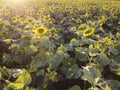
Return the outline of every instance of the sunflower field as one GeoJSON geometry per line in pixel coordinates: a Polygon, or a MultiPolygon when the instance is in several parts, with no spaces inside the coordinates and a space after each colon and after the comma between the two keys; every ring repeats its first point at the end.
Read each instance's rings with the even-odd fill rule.
{"type": "Polygon", "coordinates": [[[0,0],[0,90],[120,90],[120,0],[0,0]]]}

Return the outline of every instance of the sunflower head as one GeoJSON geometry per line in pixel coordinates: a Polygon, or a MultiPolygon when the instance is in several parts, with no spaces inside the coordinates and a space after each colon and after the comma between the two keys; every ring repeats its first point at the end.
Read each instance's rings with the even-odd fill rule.
{"type": "Polygon", "coordinates": [[[46,34],[47,30],[47,29],[43,27],[38,27],[40,28],[35,28],[37,29],[33,30],[33,33],[34,31],[37,36],[41,36],[45,34],[46,34]]]}
{"type": "Polygon", "coordinates": [[[86,30],[85,30],[83,35],[86,37],[86,36],[90,36],[90,35],[94,34],[95,31],[94,28],[90,28],[86,30]]]}
{"type": "Polygon", "coordinates": [[[28,17],[25,19],[25,23],[30,24],[34,22],[36,20],[32,17],[28,17]]]}
{"type": "Polygon", "coordinates": [[[15,23],[21,20],[22,19],[18,16],[15,17],[11,20],[15,23]]]}
{"type": "Polygon", "coordinates": [[[113,40],[111,38],[105,37],[107,38],[103,38],[103,41],[102,39],[104,46],[109,46],[113,44],[113,40]]]}

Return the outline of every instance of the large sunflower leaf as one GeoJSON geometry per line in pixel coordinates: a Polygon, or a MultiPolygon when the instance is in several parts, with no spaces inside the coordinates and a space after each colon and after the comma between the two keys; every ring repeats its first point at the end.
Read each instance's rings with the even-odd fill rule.
{"type": "Polygon", "coordinates": [[[96,68],[92,66],[85,66],[87,67],[83,67],[83,74],[82,78],[85,80],[86,80],[90,83],[94,83],[97,78],[101,77],[101,73],[100,70],[99,70],[96,68]]]}

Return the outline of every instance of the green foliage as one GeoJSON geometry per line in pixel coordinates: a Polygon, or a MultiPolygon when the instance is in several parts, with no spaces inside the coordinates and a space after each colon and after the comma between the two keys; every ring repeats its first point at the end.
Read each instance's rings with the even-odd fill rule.
{"type": "Polygon", "coordinates": [[[75,64],[73,65],[69,68],[68,69],[66,73],[66,78],[69,79],[73,78],[76,79],[80,77],[81,75],[81,71],[78,66],[79,65],[75,64]]]}
{"type": "Polygon", "coordinates": [[[85,80],[86,80],[92,84],[94,84],[96,79],[101,77],[101,72],[99,70],[92,66],[85,66],[87,67],[83,67],[83,74],[82,78],[85,80]]]}
{"type": "Polygon", "coordinates": [[[16,90],[21,90],[25,87],[29,85],[31,83],[32,79],[29,73],[28,74],[28,70],[27,72],[24,68],[23,71],[21,75],[17,78],[15,82],[13,82],[9,83],[8,88],[9,89],[10,88],[16,90]]]}
{"type": "Polygon", "coordinates": [[[37,52],[39,50],[33,45],[29,45],[31,46],[27,47],[25,51],[26,55],[31,55],[37,52]]]}
{"type": "Polygon", "coordinates": [[[0,90],[119,90],[120,88],[120,20],[120,5],[120,1],[108,0],[48,0],[0,0],[0,90]]]}
{"type": "Polygon", "coordinates": [[[67,90],[81,90],[79,86],[76,85],[71,88],[67,90]]]}

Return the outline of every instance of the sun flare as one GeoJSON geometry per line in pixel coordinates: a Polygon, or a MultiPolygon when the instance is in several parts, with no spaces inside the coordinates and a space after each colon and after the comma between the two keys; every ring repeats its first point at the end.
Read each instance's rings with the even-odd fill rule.
{"type": "Polygon", "coordinates": [[[21,3],[25,1],[26,0],[7,0],[7,2],[12,3],[21,3]]]}

